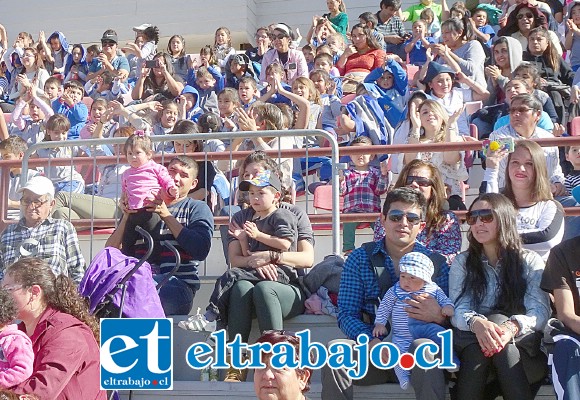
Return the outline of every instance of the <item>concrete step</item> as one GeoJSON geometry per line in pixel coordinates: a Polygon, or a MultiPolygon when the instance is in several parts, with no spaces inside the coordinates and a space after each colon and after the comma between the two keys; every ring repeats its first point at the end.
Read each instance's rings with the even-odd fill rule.
{"type": "MultiPolygon", "coordinates": [[[[238,383],[214,382],[175,382],[174,387],[172,391],[133,391],[130,398],[128,392],[121,392],[121,400],[154,400],[171,398],[190,399],[219,400],[234,396],[237,399],[255,399],[256,397],[252,382],[238,383]]],[[[366,386],[354,386],[354,399],[369,400],[377,399],[402,400],[408,400],[415,399],[415,395],[412,389],[405,391],[400,388],[398,384],[382,384],[384,385],[366,386]]],[[[555,400],[556,398],[552,386],[543,386],[536,397],[537,400],[555,400]]],[[[310,400],[317,400],[321,399],[322,384],[318,383],[313,383],[307,395],[310,400]]],[[[448,395],[446,400],[451,399],[448,395]]]]}

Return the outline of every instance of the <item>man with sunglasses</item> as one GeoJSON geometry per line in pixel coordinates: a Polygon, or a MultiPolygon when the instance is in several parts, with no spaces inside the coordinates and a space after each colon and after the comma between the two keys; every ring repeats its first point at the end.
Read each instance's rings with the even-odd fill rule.
{"type": "Polygon", "coordinates": [[[120,81],[124,81],[129,75],[130,68],[128,60],[122,53],[118,51],[117,43],[118,43],[117,33],[113,29],[108,29],[103,34],[101,40],[102,50],[98,57],[94,58],[89,67],[89,73],[87,76],[87,80],[91,80],[107,71],[111,71],[115,77],[119,78],[120,81]]]}
{"type": "Polygon", "coordinates": [[[65,274],[78,283],[83,278],[85,267],[85,261],[82,255],[75,228],[69,221],[60,219],[53,219],[49,217],[55,202],[54,198],[55,192],[52,180],[42,176],[36,176],[27,181],[17,192],[22,193],[20,201],[21,212],[23,216],[18,223],[9,225],[0,237],[0,279],[3,275],[4,269],[23,257],[39,257],[47,261],[56,275],[65,274]]]}
{"type": "MultiPolygon", "coordinates": [[[[399,280],[399,261],[403,255],[412,252],[419,252],[429,256],[435,267],[433,280],[448,295],[448,279],[449,267],[444,257],[429,250],[415,240],[424,222],[427,204],[425,197],[419,192],[407,187],[393,190],[387,194],[380,219],[386,231],[385,239],[374,242],[366,243],[353,251],[346,261],[341,277],[338,299],[338,325],[348,338],[334,341],[354,345],[359,334],[368,336],[371,349],[385,337],[375,338],[372,332],[375,319],[376,309],[387,290],[399,280]]],[[[354,380],[349,377],[346,369],[332,369],[325,365],[322,371],[322,399],[339,400],[353,398],[353,385],[368,385],[398,382],[393,369],[380,370],[369,364],[369,371],[361,380],[354,380]]],[[[427,371],[416,368],[411,371],[411,382],[418,400],[435,399],[444,399],[446,390],[444,371],[436,368],[427,371]]],[[[421,321],[446,325],[448,322],[436,300],[429,296],[421,296],[408,301],[408,316],[421,321]]],[[[416,346],[428,339],[420,339],[414,341],[409,350],[412,354],[416,346]]]]}

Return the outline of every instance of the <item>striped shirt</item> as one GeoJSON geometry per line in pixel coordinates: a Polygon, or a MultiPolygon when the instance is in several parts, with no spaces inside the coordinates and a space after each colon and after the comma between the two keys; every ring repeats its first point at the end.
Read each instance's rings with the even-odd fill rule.
{"type": "Polygon", "coordinates": [[[388,290],[382,300],[377,311],[375,323],[386,325],[386,322],[390,320],[393,334],[392,338],[395,345],[397,345],[402,352],[406,352],[413,340],[413,338],[409,330],[409,317],[405,310],[409,305],[404,301],[412,298],[413,296],[426,293],[435,298],[441,307],[448,305],[453,306],[453,303],[439,287],[434,282],[426,283],[424,287],[418,291],[414,292],[408,292],[401,288],[398,282],[388,290]]]}
{"type": "Polygon", "coordinates": [[[575,187],[580,185],[580,170],[574,170],[569,173],[569,174],[565,176],[565,186],[568,192],[572,193],[571,192],[575,187]]]}

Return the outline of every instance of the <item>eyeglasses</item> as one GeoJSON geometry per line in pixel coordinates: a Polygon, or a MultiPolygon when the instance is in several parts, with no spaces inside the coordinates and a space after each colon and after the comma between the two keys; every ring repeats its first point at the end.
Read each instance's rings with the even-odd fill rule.
{"type": "Polygon", "coordinates": [[[466,215],[466,221],[468,225],[473,225],[477,223],[478,218],[484,223],[491,223],[494,219],[494,215],[492,209],[481,209],[479,210],[469,211],[466,215]]]}
{"type": "Polygon", "coordinates": [[[405,216],[409,224],[414,225],[418,225],[421,221],[421,217],[418,215],[414,213],[406,213],[400,210],[391,210],[388,214],[387,216],[390,221],[395,222],[401,222],[405,216]]]}
{"type": "Polygon", "coordinates": [[[533,109],[526,107],[521,106],[519,107],[510,107],[509,112],[510,114],[519,113],[525,113],[533,110],[533,109]]]}
{"type": "Polygon", "coordinates": [[[34,54],[26,53],[21,57],[26,58],[35,57],[35,55],[34,54]]]}
{"type": "Polygon", "coordinates": [[[23,288],[25,286],[21,285],[13,285],[11,286],[2,286],[1,288],[4,290],[8,292],[12,292],[23,288]]]}
{"type": "Polygon", "coordinates": [[[271,40],[279,39],[281,40],[288,37],[287,35],[283,34],[271,34],[270,36],[271,40]]]}
{"type": "Polygon", "coordinates": [[[49,202],[49,200],[48,199],[42,200],[36,199],[38,200],[32,200],[23,198],[20,200],[20,204],[25,207],[27,207],[31,205],[34,207],[32,208],[38,208],[45,204],[49,202]]]}
{"type": "Polygon", "coordinates": [[[414,181],[418,186],[423,187],[427,187],[432,186],[433,183],[431,179],[425,177],[417,176],[407,176],[406,181],[406,186],[410,186],[414,181]]]}
{"type": "Polygon", "coordinates": [[[524,14],[519,14],[515,17],[519,20],[523,19],[524,18],[529,19],[533,19],[534,17],[535,16],[531,13],[526,13],[524,14]]]}
{"type": "Polygon", "coordinates": [[[112,41],[102,41],[102,46],[112,46],[116,45],[116,42],[112,41]]]}

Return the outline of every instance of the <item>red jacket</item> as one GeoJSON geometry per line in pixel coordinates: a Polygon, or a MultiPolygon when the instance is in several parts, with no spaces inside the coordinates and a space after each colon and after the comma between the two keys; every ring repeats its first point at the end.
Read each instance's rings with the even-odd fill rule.
{"type": "Polygon", "coordinates": [[[53,400],[106,400],[106,392],[101,390],[99,386],[99,346],[90,329],[83,323],[71,315],[61,312],[49,307],[45,311],[39,321],[31,338],[35,357],[32,377],[12,389],[18,394],[33,393],[42,399],[53,400]]]}

